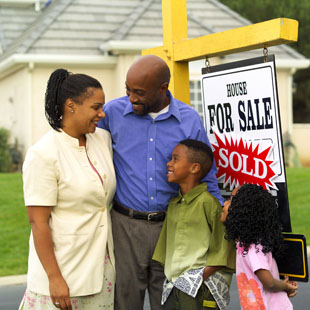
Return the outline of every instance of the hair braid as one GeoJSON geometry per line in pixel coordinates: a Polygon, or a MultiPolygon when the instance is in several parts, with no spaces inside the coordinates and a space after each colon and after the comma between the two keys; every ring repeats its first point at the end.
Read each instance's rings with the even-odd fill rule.
{"type": "Polygon", "coordinates": [[[51,75],[48,81],[45,96],[45,114],[48,121],[52,128],[59,132],[62,127],[62,122],[64,111],[64,105],[67,99],[71,98],[72,99],[79,104],[83,103],[82,99],[88,96],[88,89],[91,88],[102,89],[100,82],[96,79],[92,77],[85,74],[74,74],[69,72],[65,69],[56,69],[51,75]]]}
{"type": "Polygon", "coordinates": [[[64,81],[71,74],[67,70],[63,69],[58,69],[52,73],[48,81],[47,87],[45,95],[45,114],[48,121],[52,128],[58,131],[62,127],[61,124],[63,116],[64,106],[64,102],[61,102],[61,87],[64,81]]]}

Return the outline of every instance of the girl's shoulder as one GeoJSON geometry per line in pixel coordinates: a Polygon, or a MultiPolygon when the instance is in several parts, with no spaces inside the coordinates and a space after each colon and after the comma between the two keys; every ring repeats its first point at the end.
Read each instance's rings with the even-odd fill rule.
{"type": "Polygon", "coordinates": [[[261,244],[255,244],[253,243],[249,245],[249,246],[247,251],[244,246],[241,245],[240,242],[237,242],[237,253],[239,254],[243,254],[243,255],[247,253],[253,252],[257,253],[262,252],[263,247],[262,246],[261,244]]]}
{"type": "Polygon", "coordinates": [[[246,255],[251,256],[259,256],[261,255],[265,257],[271,257],[272,259],[272,253],[270,252],[264,253],[262,244],[250,244],[248,249],[247,251],[243,245],[242,247],[238,241],[237,243],[236,250],[238,255],[245,257],[246,255]]]}

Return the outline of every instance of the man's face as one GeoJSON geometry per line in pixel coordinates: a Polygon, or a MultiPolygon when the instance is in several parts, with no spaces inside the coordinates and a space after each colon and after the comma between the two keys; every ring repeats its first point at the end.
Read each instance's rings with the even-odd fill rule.
{"type": "Polygon", "coordinates": [[[151,112],[159,112],[165,105],[168,83],[163,83],[159,85],[159,83],[154,76],[146,75],[139,72],[133,71],[129,71],[127,75],[126,82],[126,93],[132,105],[134,113],[141,116],[145,115],[151,112]]]}

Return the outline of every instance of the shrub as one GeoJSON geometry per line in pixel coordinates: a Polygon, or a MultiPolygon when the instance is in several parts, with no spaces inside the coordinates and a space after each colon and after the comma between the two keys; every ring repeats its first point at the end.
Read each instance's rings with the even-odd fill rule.
{"type": "Polygon", "coordinates": [[[0,172],[6,172],[10,171],[11,165],[10,147],[8,142],[9,136],[9,132],[8,130],[4,128],[0,128],[0,172]]]}

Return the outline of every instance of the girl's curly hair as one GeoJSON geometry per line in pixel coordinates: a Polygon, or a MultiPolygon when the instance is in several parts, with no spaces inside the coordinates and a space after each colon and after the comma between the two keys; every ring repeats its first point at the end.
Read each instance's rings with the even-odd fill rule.
{"type": "Polygon", "coordinates": [[[225,224],[226,230],[226,238],[239,242],[244,249],[244,253],[246,254],[251,244],[262,244],[263,253],[272,252],[273,256],[277,258],[283,254],[284,248],[281,223],[280,222],[276,203],[274,197],[260,186],[252,184],[244,184],[232,199],[229,209],[225,224]]]}

